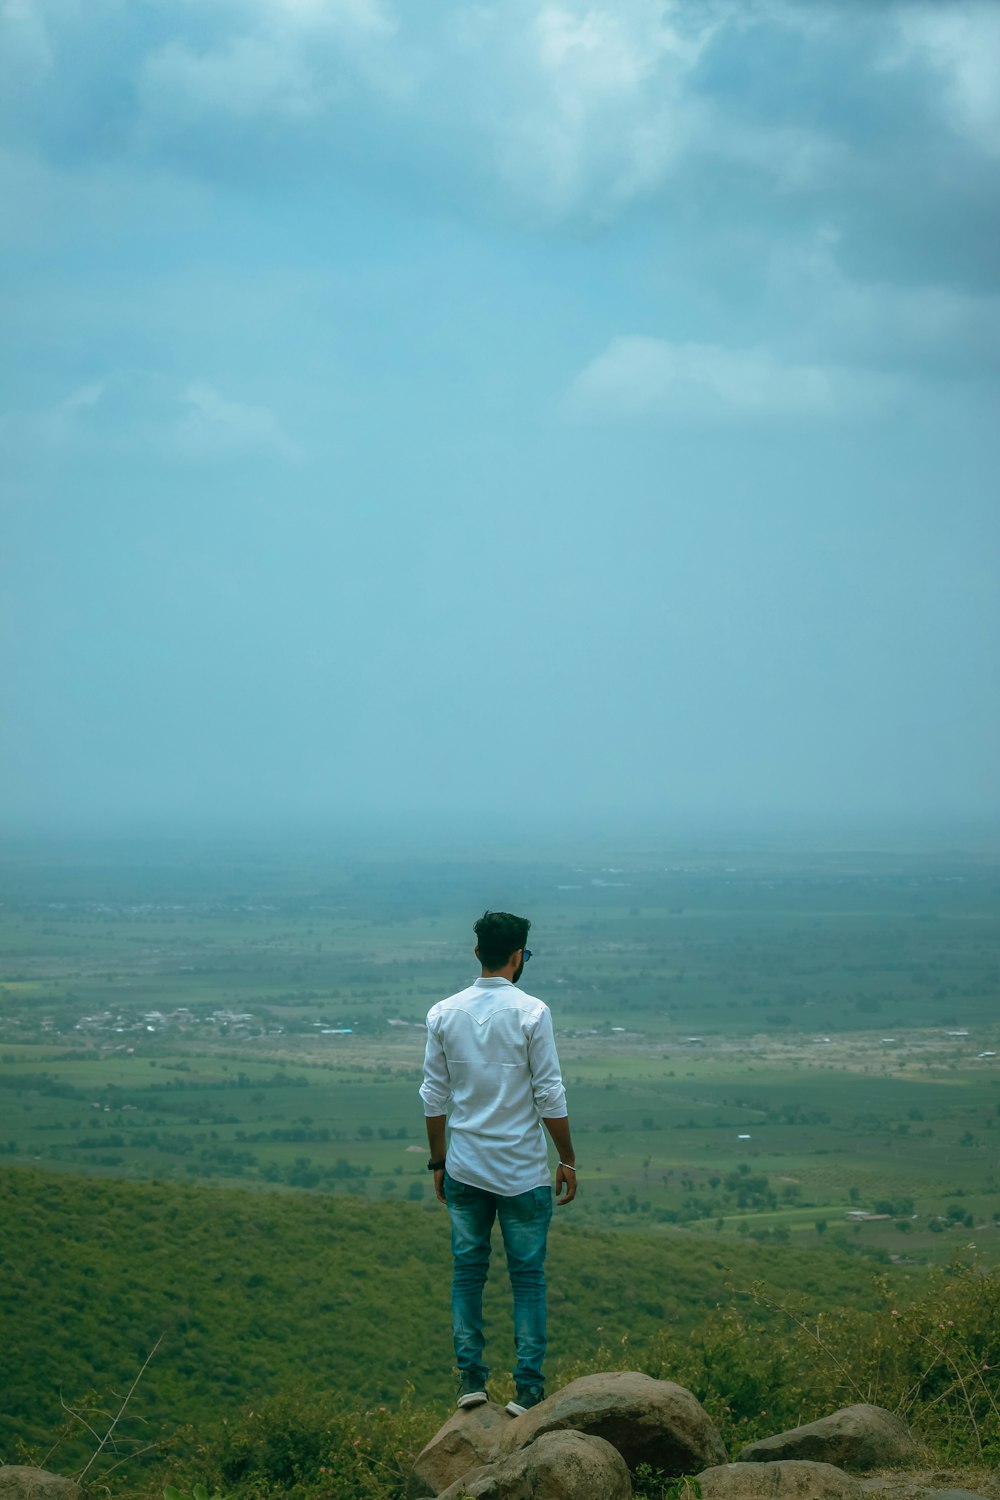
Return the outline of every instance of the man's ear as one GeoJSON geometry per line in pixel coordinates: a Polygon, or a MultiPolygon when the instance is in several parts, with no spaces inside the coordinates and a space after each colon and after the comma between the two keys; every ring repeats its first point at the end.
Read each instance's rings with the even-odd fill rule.
{"type": "Polygon", "coordinates": [[[478,961],[480,959],[480,955],[479,950],[477,945],[474,950],[474,955],[478,961]]]}

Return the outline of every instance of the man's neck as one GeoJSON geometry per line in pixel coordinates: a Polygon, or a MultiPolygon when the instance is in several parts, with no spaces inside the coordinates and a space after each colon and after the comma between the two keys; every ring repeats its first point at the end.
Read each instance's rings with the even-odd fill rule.
{"type": "Polygon", "coordinates": [[[489,970],[484,967],[482,968],[481,977],[485,979],[502,979],[512,983],[514,982],[514,975],[516,968],[516,964],[509,964],[502,968],[497,970],[489,970]]]}

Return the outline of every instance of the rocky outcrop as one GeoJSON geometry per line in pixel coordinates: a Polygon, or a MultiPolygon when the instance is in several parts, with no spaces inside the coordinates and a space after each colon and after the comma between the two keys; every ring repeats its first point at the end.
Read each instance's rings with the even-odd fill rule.
{"type": "MultiPolygon", "coordinates": [[[[964,1477],[957,1472],[920,1473],[928,1455],[903,1421],[893,1413],[872,1405],[855,1405],[794,1429],[747,1445],[730,1464],[720,1435],[695,1396],[684,1387],[635,1372],[607,1372],[577,1379],[523,1415],[514,1418],[492,1402],[454,1412],[418,1456],[408,1482],[407,1500],[455,1500],[462,1494],[481,1500],[623,1500],[631,1494],[629,1472],[646,1463],[666,1477],[696,1476],[703,1500],[931,1500],[984,1500],[971,1492],[944,1487],[964,1477]]],[[[0,1500],[79,1500],[79,1491],[71,1482],[34,1470],[0,1469],[0,1500]],[[27,1475],[28,1488],[3,1488],[3,1475],[27,1475]]]]}
{"type": "Polygon", "coordinates": [[[788,1460],[768,1463],[737,1462],[707,1469],[697,1476],[703,1500],[862,1500],[863,1492],[858,1481],[840,1469],[826,1463],[788,1460]]]}
{"type": "Polygon", "coordinates": [[[31,1466],[0,1466],[0,1500],[77,1500],[81,1493],[80,1486],[70,1479],[31,1466]]]}
{"type": "Polygon", "coordinates": [[[907,1426],[898,1416],[874,1405],[861,1404],[846,1408],[811,1423],[747,1445],[738,1455],[739,1463],[768,1463],[781,1460],[804,1460],[830,1464],[858,1473],[880,1468],[899,1467],[918,1462],[921,1456],[921,1448],[907,1426]]]}
{"type": "Polygon", "coordinates": [[[713,1423],[692,1393],[673,1382],[656,1380],[639,1372],[611,1372],[578,1378],[531,1410],[511,1421],[503,1437],[504,1452],[511,1453],[537,1442],[544,1434],[572,1430],[602,1438],[616,1448],[632,1471],[639,1463],[647,1463],[671,1476],[690,1474],[726,1460],[725,1448],[713,1423]]]}
{"type": "Polygon", "coordinates": [[[498,1461],[476,1469],[458,1479],[440,1496],[440,1500],[456,1500],[468,1496],[475,1500],[628,1500],[632,1493],[628,1468],[618,1451],[603,1439],[572,1430],[544,1433],[527,1446],[498,1461]]]}
{"type": "Polygon", "coordinates": [[[438,1495],[456,1480],[470,1471],[488,1463],[498,1455],[500,1438],[513,1421],[503,1406],[489,1402],[456,1411],[431,1439],[417,1457],[409,1478],[407,1492],[408,1500],[420,1500],[438,1495]]]}

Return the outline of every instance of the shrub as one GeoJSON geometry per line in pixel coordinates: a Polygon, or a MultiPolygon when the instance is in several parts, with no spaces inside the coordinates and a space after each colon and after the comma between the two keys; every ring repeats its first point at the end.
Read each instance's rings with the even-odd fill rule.
{"type": "Polygon", "coordinates": [[[334,1411],[332,1401],[300,1388],[267,1399],[235,1421],[226,1424],[212,1479],[218,1489],[261,1498],[279,1487],[290,1497],[305,1496],[327,1497],[331,1500],[401,1500],[415,1455],[440,1424],[440,1413],[415,1410],[410,1392],[395,1410],[382,1406],[374,1410],[334,1411]]]}
{"type": "Polygon", "coordinates": [[[870,1402],[898,1413],[943,1461],[983,1463],[1000,1461],[1000,1405],[997,1376],[1000,1371],[1000,1273],[967,1261],[931,1273],[917,1299],[902,1307],[895,1305],[884,1274],[873,1278],[878,1303],[872,1310],[817,1305],[815,1294],[778,1303],[760,1282],[741,1292],[731,1288],[732,1302],[708,1314],[694,1336],[665,1328],[638,1357],[627,1341],[566,1372],[569,1378],[598,1369],[640,1368],[655,1377],[675,1380],[691,1389],[717,1422],[729,1449],[855,1403],[870,1402]]]}

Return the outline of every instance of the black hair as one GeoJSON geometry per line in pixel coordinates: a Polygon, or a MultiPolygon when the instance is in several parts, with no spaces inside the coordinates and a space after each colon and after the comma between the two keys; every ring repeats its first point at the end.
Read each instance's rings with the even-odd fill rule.
{"type": "Polygon", "coordinates": [[[496,970],[503,968],[513,953],[525,946],[531,923],[529,919],[504,912],[487,910],[474,924],[480,961],[485,969],[496,970]]]}

